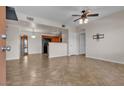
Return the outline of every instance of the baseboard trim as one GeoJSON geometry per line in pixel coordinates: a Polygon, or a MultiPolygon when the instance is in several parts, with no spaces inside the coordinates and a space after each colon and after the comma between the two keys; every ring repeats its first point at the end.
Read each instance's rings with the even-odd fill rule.
{"type": "Polygon", "coordinates": [[[121,62],[114,60],[106,59],[102,58],[98,58],[89,56],[86,55],[87,58],[90,58],[99,60],[107,62],[117,63],[120,64],[124,64],[124,62],[119,61],[121,62]]]}
{"type": "Polygon", "coordinates": [[[7,58],[6,61],[17,60],[19,60],[19,58],[7,58]]]}

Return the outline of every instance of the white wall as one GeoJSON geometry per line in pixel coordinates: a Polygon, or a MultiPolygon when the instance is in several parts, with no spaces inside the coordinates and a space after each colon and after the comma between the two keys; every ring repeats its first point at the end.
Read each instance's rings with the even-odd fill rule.
{"type": "Polygon", "coordinates": [[[20,47],[19,42],[19,30],[18,32],[19,29],[11,27],[10,27],[6,29],[8,31],[6,32],[7,36],[6,45],[10,45],[11,47],[11,51],[7,52],[6,53],[6,59],[9,60],[15,59],[19,59],[20,50],[19,49],[19,45],[20,47]]]}
{"type": "Polygon", "coordinates": [[[124,11],[120,11],[122,12],[119,12],[115,14],[108,16],[105,17],[101,19],[93,21],[93,22],[87,24],[82,27],[86,29],[86,56],[88,57],[104,60],[114,62],[120,63],[124,63],[124,11]],[[93,40],[93,35],[97,33],[105,34],[104,35],[104,39],[98,40],[93,40]]]}
{"type": "Polygon", "coordinates": [[[28,44],[29,52],[28,50],[29,54],[33,54],[42,53],[42,45],[41,34],[39,33],[35,33],[36,38],[34,39],[31,38],[31,32],[28,38],[28,44]]]}
{"type": "Polygon", "coordinates": [[[27,31],[23,28],[24,29],[20,29],[19,27],[8,26],[7,31],[7,40],[5,41],[7,41],[6,45],[10,45],[12,49],[10,49],[12,50],[6,53],[7,55],[6,54],[6,59],[9,60],[19,59],[20,55],[20,37],[23,33],[24,34],[28,35],[28,50],[29,54],[33,54],[42,53],[42,48],[41,50],[42,42],[40,35],[41,35],[41,34],[37,32],[36,34],[35,32],[36,38],[34,39],[31,38],[32,33],[28,31],[27,31]]]}

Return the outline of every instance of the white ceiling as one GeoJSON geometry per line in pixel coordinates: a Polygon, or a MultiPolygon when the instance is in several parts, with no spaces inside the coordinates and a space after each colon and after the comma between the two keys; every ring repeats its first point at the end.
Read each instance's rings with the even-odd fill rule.
{"type": "Polygon", "coordinates": [[[73,23],[73,20],[77,18],[73,17],[72,18],[72,14],[80,14],[83,9],[91,9],[93,13],[98,13],[101,15],[98,17],[90,18],[89,21],[93,20],[98,19],[111,14],[119,11],[124,10],[124,7],[122,6],[14,6],[17,12],[19,12],[27,15],[44,18],[50,20],[64,24],[69,25],[76,25],[79,23],[73,23]]]}

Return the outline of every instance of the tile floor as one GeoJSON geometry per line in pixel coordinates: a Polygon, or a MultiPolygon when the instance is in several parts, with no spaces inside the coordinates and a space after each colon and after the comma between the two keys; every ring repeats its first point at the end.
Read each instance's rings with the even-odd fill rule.
{"type": "Polygon", "coordinates": [[[98,86],[105,85],[124,85],[124,64],[119,64],[108,62],[92,59],[86,58],[82,55],[77,56],[63,57],[48,59],[47,56],[38,54],[33,55],[25,56],[23,59],[19,60],[7,61],[7,85],[30,85],[38,85],[42,86],[46,85],[51,86],[65,86],[72,85],[72,86],[76,85],[77,86],[85,86],[83,85],[93,86],[100,85],[98,86]]]}

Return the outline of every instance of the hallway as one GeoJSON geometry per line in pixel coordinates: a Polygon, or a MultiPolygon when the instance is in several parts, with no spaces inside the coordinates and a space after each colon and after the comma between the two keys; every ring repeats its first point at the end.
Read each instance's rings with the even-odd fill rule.
{"type": "Polygon", "coordinates": [[[97,60],[87,58],[83,57],[83,55],[78,56],[62,57],[55,58],[49,59],[44,55],[37,54],[33,55],[25,56],[25,58],[21,60],[7,61],[7,81],[8,85],[51,85],[49,86],[54,85],[124,85],[124,65],[120,64],[113,63],[97,60]]]}

